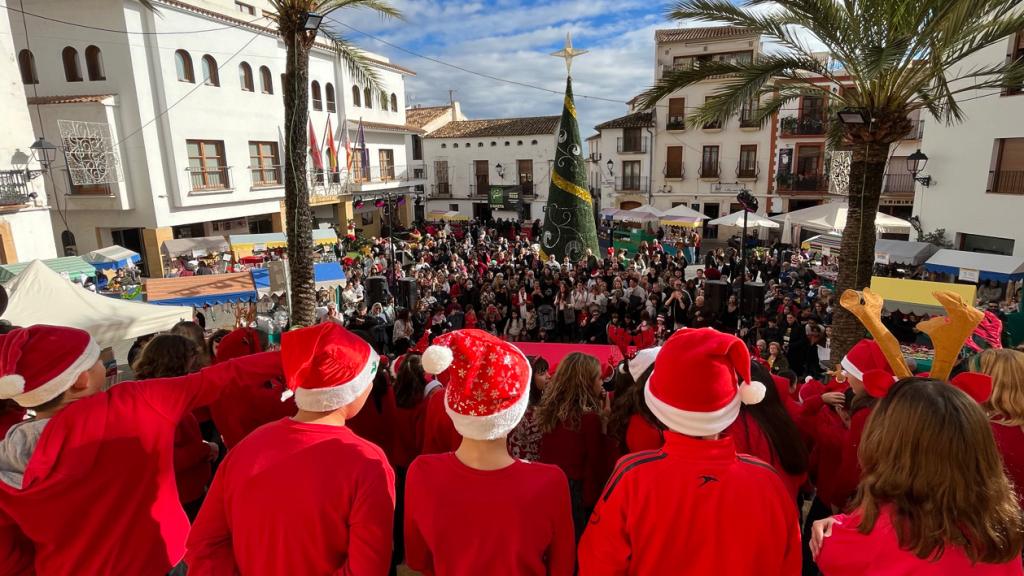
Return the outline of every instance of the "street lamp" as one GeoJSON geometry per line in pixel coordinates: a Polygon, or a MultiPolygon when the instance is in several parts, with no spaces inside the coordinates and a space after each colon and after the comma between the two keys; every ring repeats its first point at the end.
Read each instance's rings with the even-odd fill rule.
{"type": "Polygon", "coordinates": [[[306,12],[302,14],[301,29],[308,32],[317,32],[323,20],[324,16],[313,12],[306,12]]]}
{"type": "Polygon", "coordinates": [[[920,182],[924,187],[929,187],[931,183],[931,176],[917,176],[922,172],[926,165],[928,160],[928,156],[918,149],[906,158],[908,172],[910,172],[915,181],[920,182]]]}
{"type": "Polygon", "coordinates": [[[34,158],[41,166],[45,171],[49,166],[56,159],[57,147],[40,137],[30,147],[34,158]]]}
{"type": "Polygon", "coordinates": [[[499,178],[503,179],[504,177],[504,167],[499,162],[496,166],[496,171],[499,177],[499,178]]]}
{"type": "Polygon", "coordinates": [[[737,194],[736,198],[743,210],[743,227],[741,239],[741,251],[738,302],[738,321],[737,330],[742,329],[743,313],[743,296],[745,280],[746,264],[747,227],[748,223],[747,216],[749,212],[756,212],[759,206],[757,198],[753,196],[749,190],[745,188],[737,194]]]}

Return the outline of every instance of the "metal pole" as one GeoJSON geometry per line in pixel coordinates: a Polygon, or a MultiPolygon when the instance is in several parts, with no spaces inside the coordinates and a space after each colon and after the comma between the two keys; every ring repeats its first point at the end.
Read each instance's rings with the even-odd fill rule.
{"type": "Polygon", "coordinates": [[[747,218],[748,212],[744,206],[743,223],[743,228],[741,240],[740,278],[738,300],[738,315],[737,334],[741,328],[743,321],[743,291],[745,279],[746,249],[746,245],[747,227],[748,223],[747,218]]]}

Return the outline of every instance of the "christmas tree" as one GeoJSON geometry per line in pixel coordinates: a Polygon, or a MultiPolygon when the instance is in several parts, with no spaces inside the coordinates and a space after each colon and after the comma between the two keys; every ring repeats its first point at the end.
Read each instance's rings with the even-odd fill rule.
{"type": "Polygon", "coordinates": [[[592,197],[586,187],[587,179],[586,164],[582,154],[582,148],[572,90],[571,59],[587,51],[572,49],[571,36],[567,36],[565,48],[553,55],[565,58],[569,74],[565,92],[563,110],[557,138],[555,159],[552,169],[542,237],[540,241],[542,258],[546,259],[553,255],[560,263],[566,255],[574,262],[586,258],[588,248],[596,255],[599,251],[592,197]]]}

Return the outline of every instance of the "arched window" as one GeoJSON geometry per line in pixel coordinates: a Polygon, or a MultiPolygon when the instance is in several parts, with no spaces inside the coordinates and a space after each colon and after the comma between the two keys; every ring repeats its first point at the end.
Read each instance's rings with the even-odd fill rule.
{"type": "Polygon", "coordinates": [[[323,109],[322,97],[320,85],[318,81],[313,81],[311,87],[311,93],[312,99],[313,109],[318,111],[323,109]]]}
{"type": "Polygon", "coordinates": [[[273,94],[272,76],[269,68],[265,66],[261,66],[260,69],[261,85],[261,89],[262,93],[267,94],[273,94]]]}
{"type": "Polygon", "coordinates": [[[242,62],[239,67],[239,76],[241,88],[244,91],[254,92],[254,84],[253,73],[250,65],[246,62],[242,62]]]}
{"type": "Polygon", "coordinates": [[[392,93],[390,97],[391,107],[392,112],[398,112],[398,101],[397,97],[395,93],[392,93]]]}
{"type": "Polygon", "coordinates": [[[364,103],[365,107],[369,109],[372,108],[372,94],[370,88],[364,88],[364,103]]]}
{"type": "Polygon", "coordinates": [[[96,45],[89,45],[86,50],[85,53],[88,76],[90,81],[100,81],[105,80],[105,72],[103,64],[101,51],[96,45]]]}
{"type": "Polygon", "coordinates": [[[361,95],[360,90],[358,86],[352,85],[352,96],[353,106],[357,107],[361,107],[361,95]]]}
{"type": "Polygon", "coordinates": [[[23,84],[38,84],[38,79],[33,54],[28,49],[24,49],[19,52],[18,61],[23,84]]]}
{"type": "Polygon", "coordinates": [[[330,112],[336,112],[336,104],[335,91],[333,86],[330,82],[325,85],[325,92],[327,111],[330,112]]]}
{"type": "Polygon", "coordinates": [[[190,55],[185,50],[177,50],[175,53],[175,60],[177,75],[178,81],[194,83],[194,74],[192,62],[190,55]]]}
{"type": "Polygon", "coordinates": [[[202,67],[203,83],[210,86],[220,86],[218,67],[216,60],[210,55],[204,55],[202,59],[202,67]]]}
{"type": "Polygon", "coordinates": [[[83,80],[77,50],[69,46],[63,49],[62,54],[62,59],[67,82],[79,82],[83,80]]]}

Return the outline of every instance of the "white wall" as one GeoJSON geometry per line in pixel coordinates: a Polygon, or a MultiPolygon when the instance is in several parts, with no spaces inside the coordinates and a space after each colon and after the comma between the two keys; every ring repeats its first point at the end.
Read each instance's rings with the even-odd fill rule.
{"type": "MultiPolygon", "coordinates": [[[[918,187],[915,210],[926,233],[944,227],[948,238],[964,233],[1014,240],[1014,256],[1024,255],[1024,225],[1020,222],[1024,211],[1024,196],[986,193],[992,160],[994,141],[999,138],[1024,138],[1024,95],[1002,96],[996,91],[968,91],[958,96],[967,119],[963,124],[949,127],[938,122],[928,122],[921,150],[930,157],[924,172],[934,180],[929,188],[918,187]]],[[[1010,38],[988,47],[963,63],[963,68],[968,69],[1002,63],[1009,51],[1010,38]]]]}

